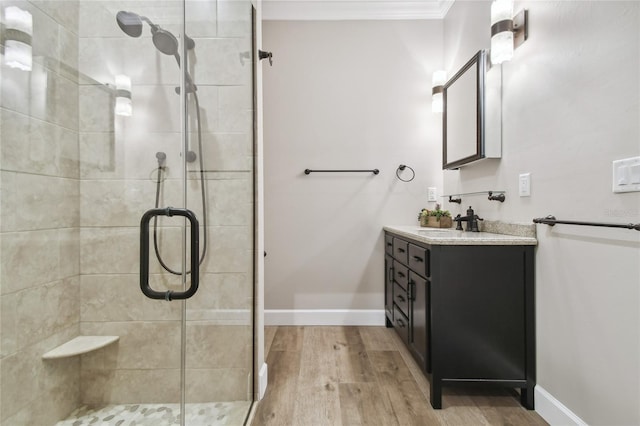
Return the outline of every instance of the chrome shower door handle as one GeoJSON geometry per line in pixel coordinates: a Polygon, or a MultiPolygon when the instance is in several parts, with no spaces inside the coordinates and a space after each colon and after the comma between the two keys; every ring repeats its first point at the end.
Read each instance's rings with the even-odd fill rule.
{"type": "Polygon", "coordinates": [[[195,214],[191,210],[168,207],[162,208],[150,209],[143,214],[140,225],[140,287],[143,293],[149,298],[168,301],[175,300],[187,299],[191,297],[197,292],[199,283],[199,223],[195,214]],[[191,282],[190,286],[186,291],[176,292],[170,290],[164,291],[159,291],[152,289],[149,285],[149,224],[152,218],[157,216],[182,216],[188,219],[190,223],[190,232],[191,270],[190,268],[191,282]]]}

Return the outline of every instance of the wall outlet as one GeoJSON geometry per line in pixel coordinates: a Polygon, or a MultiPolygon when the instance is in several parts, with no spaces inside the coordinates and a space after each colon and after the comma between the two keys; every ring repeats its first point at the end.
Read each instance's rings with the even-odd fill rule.
{"type": "Polygon", "coordinates": [[[640,191],[640,157],[634,157],[625,159],[613,161],[612,165],[613,171],[613,192],[616,193],[640,191]]]}
{"type": "Polygon", "coordinates": [[[531,178],[530,173],[519,174],[519,196],[522,197],[527,197],[531,195],[531,178]]]}
{"type": "Polygon", "coordinates": [[[430,202],[436,202],[437,200],[437,189],[434,187],[429,187],[428,190],[428,197],[427,201],[430,202]]]}

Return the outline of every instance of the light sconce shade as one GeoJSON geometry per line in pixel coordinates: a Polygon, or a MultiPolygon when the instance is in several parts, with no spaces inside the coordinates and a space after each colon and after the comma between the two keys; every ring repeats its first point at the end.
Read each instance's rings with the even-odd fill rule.
{"type": "Polygon", "coordinates": [[[432,80],[432,112],[440,113],[443,112],[443,87],[446,82],[447,78],[446,71],[442,70],[438,70],[433,73],[432,80]]]}
{"type": "Polygon", "coordinates": [[[128,76],[124,75],[118,75],[115,77],[116,91],[115,114],[123,116],[132,116],[131,84],[131,80],[128,76]]]}
{"type": "Polygon", "coordinates": [[[494,0],[491,6],[491,48],[490,55],[492,64],[499,64],[511,60],[513,56],[514,49],[524,42],[528,37],[527,20],[528,22],[528,10],[523,10],[513,17],[513,0],[494,0]]]}
{"type": "Polygon", "coordinates": [[[4,59],[5,65],[12,68],[17,68],[26,71],[31,71],[32,67],[32,44],[33,22],[31,13],[14,6],[9,6],[4,9],[5,40],[4,59]]]}

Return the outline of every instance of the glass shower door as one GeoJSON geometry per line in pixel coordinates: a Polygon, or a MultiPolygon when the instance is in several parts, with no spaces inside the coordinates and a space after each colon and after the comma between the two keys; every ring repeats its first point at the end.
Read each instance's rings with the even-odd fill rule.
{"type": "Polygon", "coordinates": [[[0,314],[0,425],[40,425],[127,424],[154,425],[243,424],[253,399],[253,138],[252,31],[250,2],[230,0],[73,0],[1,1],[3,23],[0,110],[0,314]],[[58,359],[42,359],[42,355],[79,336],[118,336],[118,342],[58,359]],[[193,286],[196,269],[200,275],[198,288],[189,299],[176,298],[193,286]],[[140,290],[147,283],[161,299],[150,299],[140,290]]]}
{"type": "Polygon", "coordinates": [[[198,424],[197,419],[217,419],[218,424],[242,424],[248,413],[253,396],[253,336],[254,194],[254,180],[253,43],[252,3],[246,0],[220,0],[216,1],[185,1],[185,33],[196,43],[188,55],[187,70],[197,88],[195,95],[189,97],[187,105],[187,145],[198,154],[196,162],[188,163],[186,185],[187,207],[195,211],[203,224],[206,217],[206,252],[201,267],[199,292],[186,302],[186,378],[187,424],[198,424]],[[206,212],[201,210],[202,184],[206,190],[206,212]]]}

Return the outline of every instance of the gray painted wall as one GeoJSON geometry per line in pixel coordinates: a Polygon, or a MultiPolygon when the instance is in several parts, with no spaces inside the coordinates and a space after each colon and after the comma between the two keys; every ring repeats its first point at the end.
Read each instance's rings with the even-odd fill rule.
{"type": "MultiPolygon", "coordinates": [[[[456,171],[444,171],[445,191],[467,192],[491,189],[507,189],[507,201],[502,204],[471,197],[463,200],[460,211],[471,203],[482,218],[529,222],[532,218],[553,214],[558,218],[627,223],[640,221],[640,193],[612,194],[611,161],[640,155],[640,89],[639,44],[640,2],[564,2],[533,1],[516,4],[515,12],[525,7],[530,11],[530,39],[515,51],[514,60],[503,65],[503,158],[498,161],[489,161],[456,171]],[[517,189],[518,174],[531,172],[531,197],[519,198],[517,189]]],[[[640,235],[635,231],[564,226],[548,227],[539,225],[536,275],[537,297],[537,360],[539,385],[589,424],[625,425],[640,424],[640,267],[640,235]]],[[[488,26],[490,2],[456,1],[444,21],[444,45],[445,65],[451,73],[476,51],[489,46],[488,26]]]]}
{"type": "MultiPolygon", "coordinates": [[[[640,32],[640,2],[532,1],[515,5],[530,9],[530,39],[516,51],[513,61],[503,66],[503,157],[456,171],[440,171],[440,117],[430,112],[430,73],[443,66],[452,74],[479,49],[489,47],[489,1],[457,1],[443,21],[399,22],[265,22],[264,45],[278,53],[278,62],[265,75],[265,237],[266,251],[265,309],[382,309],[383,298],[381,225],[415,223],[416,210],[426,205],[426,186],[439,186],[441,193],[502,189],[507,191],[507,202],[500,204],[480,197],[466,198],[461,206],[444,205],[456,214],[471,205],[486,219],[530,223],[532,218],[554,213],[558,218],[628,223],[640,221],[640,193],[612,194],[611,160],[640,155],[640,32]],[[379,177],[304,177],[303,168],[357,167],[380,167],[379,177]],[[419,177],[409,185],[398,182],[392,174],[400,162],[415,167],[419,177]],[[527,172],[532,176],[531,197],[521,198],[517,195],[518,174],[527,172]]],[[[640,424],[640,267],[640,235],[631,231],[567,226],[539,226],[536,275],[537,303],[538,384],[589,424],[640,424]]]]}
{"type": "Polygon", "coordinates": [[[264,44],[278,56],[273,67],[264,71],[265,221],[265,246],[268,256],[265,260],[265,309],[383,309],[383,262],[382,225],[417,223],[417,212],[426,205],[427,186],[441,187],[440,156],[440,116],[431,113],[431,73],[441,67],[442,21],[343,21],[321,22],[266,21],[264,25],[264,44]],[[379,176],[365,174],[302,174],[307,169],[381,169],[379,176]],[[409,183],[400,182],[394,174],[399,164],[408,164],[416,170],[416,179],[409,183]]]}

